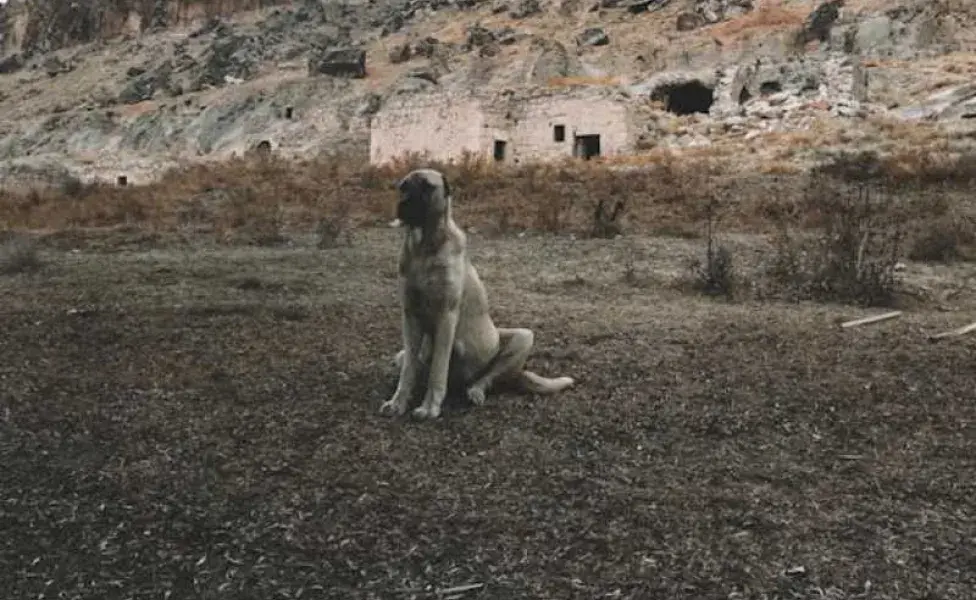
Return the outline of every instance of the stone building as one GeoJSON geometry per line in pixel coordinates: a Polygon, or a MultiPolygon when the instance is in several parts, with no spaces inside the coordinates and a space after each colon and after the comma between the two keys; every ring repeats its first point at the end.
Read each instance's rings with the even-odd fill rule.
{"type": "Polygon", "coordinates": [[[540,90],[484,96],[448,94],[394,97],[372,119],[370,137],[370,159],[372,164],[381,165],[410,153],[426,154],[432,160],[446,161],[459,159],[467,153],[481,159],[513,164],[552,161],[576,156],[584,159],[630,153],[633,149],[633,126],[628,99],[621,93],[603,89],[567,90],[562,91],[540,90]]]}

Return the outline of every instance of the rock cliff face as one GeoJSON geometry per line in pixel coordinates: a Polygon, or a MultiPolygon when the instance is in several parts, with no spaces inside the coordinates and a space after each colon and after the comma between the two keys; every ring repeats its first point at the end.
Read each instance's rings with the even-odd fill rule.
{"type": "Polygon", "coordinates": [[[191,2],[186,0],[9,0],[4,9],[5,17],[0,23],[4,37],[3,49],[6,54],[18,54],[27,57],[97,40],[106,40],[121,35],[135,35],[147,30],[157,30],[173,25],[178,25],[198,17],[210,18],[282,3],[282,0],[236,0],[191,2]]]}
{"type": "MultiPolygon", "coordinates": [[[[962,0],[856,0],[817,2],[810,0],[329,0],[192,2],[175,0],[11,0],[0,12],[4,53],[0,60],[0,160],[10,163],[59,162],[84,175],[114,179],[122,171],[134,183],[180,161],[220,159],[263,144],[281,155],[306,156],[326,152],[365,156],[371,116],[391,97],[414,94],[465,94],[527,87],[569,89],[581,86],[613,87],[628,93],[643,120],[642,146],[679,148],[732,142],[747,144],[756,136],[778,131],[803,132],[832,120],[844,131],[868,129],[887,119],[939,119],[960,132],[973,122],[969,75],[976,64],[976,7],[962,0]]],[[[863,144],[875,133],[847,137],[863,144]]]]}

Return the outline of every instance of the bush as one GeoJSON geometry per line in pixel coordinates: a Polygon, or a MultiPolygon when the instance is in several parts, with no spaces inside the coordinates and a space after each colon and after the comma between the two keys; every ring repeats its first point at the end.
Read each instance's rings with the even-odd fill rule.
{"type": "Polygon", "coordinates": [[[930,225],[915,238],[908,256],[911,260],[923,262],[934,262],[949,263],[967,258],[967,254],[963,249],[968,245],[973,245],[973,230],[970,224],[963,224],[947,219],[940,219],[930,225]]]}
{"type": "Polygon", "coordinates": [[[737,285],[737,277],[732,253],[727,247],[719,243],[716,238],[716,226],[718,218],[718,204],[714,199],[710,199],[705,205],[705,234],[706,248],[704,260],[693,260],[690,265],[691,275],[691,285],[693,289],[710,296],[724,296],[730,300],[734,296],[737,285]]]}
{"type": "Polygon", "coordinates": [[[35,242],[25,235],[12,234],[0,235],[0,271],[1,275],[11,275],[38,271],[42,268],[43,264],[35,242]]]}
{"type": "Polygon", "coordinates": [[[871,305],[886,305],[892,302],[898,281],[897,266],[907,229],[906,215],[879,186],[867,183],[857,183],[816,175],[811,180],[801,213],[813,217],[813,227],[809,234],[794,235],[790,223],[784,221],[774,241],[774,258],[766,273],[775,291],[795,299],[809,299],[871,305]]]}
{"type": "Polygon", "coordinates": [[[343,239],[348,246],[353,245],[353,228],[350,221],[350,207],[348,203],[340,203],[334,207],[333,211],[327,216],[320,219],[316,231],[318,235],[317,248],[326,249],[338,247],[343,239]]]}

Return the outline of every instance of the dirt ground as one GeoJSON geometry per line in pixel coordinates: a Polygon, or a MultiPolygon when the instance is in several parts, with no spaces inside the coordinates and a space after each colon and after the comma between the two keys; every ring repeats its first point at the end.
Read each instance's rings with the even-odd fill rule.
{"type": "MultiPolygon", "coordinates": [[[[632,238],[577,241],[564,237],[470,238],[499,324],[532,327],[537,335],[530,367],[544,374],[576,376],[579,385],[555,398],[497,395],[476,410],[454,401],[436,423],[380,417],[377,410],[396,385],[391,359],[398,346],[395,230],[363,230],[349,249],[317,250],[310,238],[279,248],[140,245],[101,249],[64,238],[44,250],[45,267],[38,273],[0,276],[0,587],[7,598],[499,598],[797,598],[958,599],[976,597],[976,401],[973,396],[975,336],[931,343],[926,336],[973,320],[973,268],[909,266],[908,275],[935,298],[886,323],[842,331],[836,320],[878,312],[837,306],[720,301],[690,294],[669,284],[700,241],[632,238]]],[[[760,247],[734,239],[737,256],[762,256],[760,247]]]]}

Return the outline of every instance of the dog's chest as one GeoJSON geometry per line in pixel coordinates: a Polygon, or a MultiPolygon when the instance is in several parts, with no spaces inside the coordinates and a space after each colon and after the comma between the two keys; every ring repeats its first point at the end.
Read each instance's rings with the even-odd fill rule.
{"type": "Polygon", "coordinates": [[[448,261],[435,257],[407,261],[403,266],[401,275],[404,279],[403,300],[410,312],[424,319],[434,319],[444,311],[455,307],[460,298],[461,279],[454,274],[448,261]]]}

